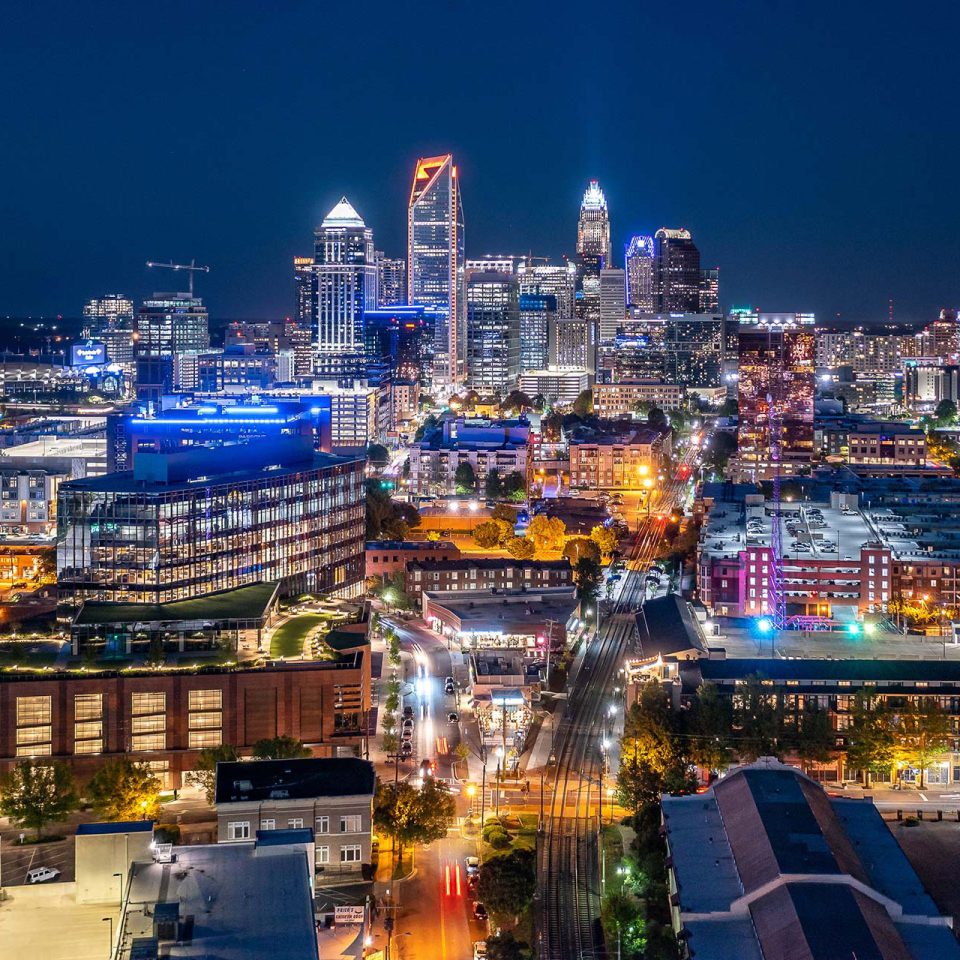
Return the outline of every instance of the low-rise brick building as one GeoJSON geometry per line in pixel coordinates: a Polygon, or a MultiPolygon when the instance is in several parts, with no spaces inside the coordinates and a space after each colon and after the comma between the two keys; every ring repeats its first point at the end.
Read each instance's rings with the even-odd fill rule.
{"type": "Polygon", "coordinates": [[[413,561],[436,560],[442,561],[455,560],[462,556],[459,548],[451,541],[367,541],[365,549],[365,575],[367,579],[388,577],[398,573],[405,573],[408,564],[413,561]]]}
{"type": "Polygon", "coordinates": [[[572,582],[572,571],[569,560],[547,561],[489,558],[463,558],[450,560],[415,560],[408,563],[406,569],[406,592],[417,599],[424,590],[435,592],[469,589],[488,590],[494,588],[507,590],[524,589],[539,589],[569,586],[572,582]]]}

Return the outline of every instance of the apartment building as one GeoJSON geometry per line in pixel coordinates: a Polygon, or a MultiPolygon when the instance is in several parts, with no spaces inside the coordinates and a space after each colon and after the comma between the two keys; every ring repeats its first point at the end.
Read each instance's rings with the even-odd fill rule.
{"type": "Polygon", "coordinates": [[[639,489],[645,486],[645,481],[655,482],[664,459],[670,452],[670,434],[643,427],[626,434],[603,436],[587,439],[572,439],[569,444],[570,488],[588,489],[639,489]]]}
{"type": "Polygon", "coordinates": [[[665,382],[656,380],[625,380],[615,383],[596,383],[593,387],[594,414],[602,418],[613,419],[631,415],[641,403],[650,404],[664,410],[677,409],[683,405],[686,389],[682,384],[665,382]]]}
{"type": "Polygon", "coordinates": [[[437,593],[467,589],[490,590],[539,589],[569,586],[572,582],[572,569],[568,560],[549,561],[463,558],[450,560],[430,559],[416,559],[407,563],[405,574],[407,593],[418,599],[424,590],[437,593]]]}
{"type": "Polygon", "coordinates": [[[313,829],[317,872],[330,879],[360,874],[362,865],[371,863],[372,808],[377,779],[371,761],[351,757],[227,762],[217,765],[215,802],[218,826],[218,843],[246,842],[257,836],[258,831],[313,829]]]}

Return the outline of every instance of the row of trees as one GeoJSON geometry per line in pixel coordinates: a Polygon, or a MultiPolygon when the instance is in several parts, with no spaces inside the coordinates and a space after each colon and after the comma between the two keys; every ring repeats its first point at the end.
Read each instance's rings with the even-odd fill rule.
{"type": "Polygon", "coordinates": [[[950,718],[934,699],[879,698],[870,690],[858,692],[840,740],[827,711],[811,703],[796,710],[786,708],[783,696],[773,696],[760,677],[753,676],[739,684],[734,698],[721,697],[712,683],[703,684],[689,708],[673,710],[668,690],[655,681],[644,685],[625,719],[618,784],[621,802],[633,811],[657,804],[662,793],[686,793],[696,787],[695,768],[720,772],[736,760],[749,762],[766,755],[795,757],[806,763],[826,763],[845,751],[847,766],[861,771],[868,783],[870,777],[889,773],[895,765],[918,768],[922,789],[924,769],[951,747],[954,735],[950,718]]]}
{"type": "Polygon", "coordinates": [[[420,525],[421,519],[418,511],[410,504],[392,499],[388,489],[382,486],[382,481],[370,478],[366,482],[366,526],[365,535],[367,540],[387,539],[392,540],[405,540],[410,530],[420,525]]]}
{"type": "Polygon", "coordinates": [[[501,546],[517,559],[542,558],[558,552],[573,563],[585,556],[596,560],[609,559],[617,551],[624,529],[618,526],[594,526],[589,537],[577,537],[566,540],[566,526],[562,519],[539,514],[532,518],[523,537],[515,537],[516,511],[508,505],[499,504],[494,509],[491,519],[482,522],[476,526],[473,532],[474,539],[478,545],[488,549],[501,546]]]}
{"type": "MultiPolygon", "coordinates": [[[[502,477],[498,471],[490,470],[484,479],[483,492],[487,499],[507,499],[518,503],[526,498],[526,486],[525,479],[522,473],[514,471],[502,477]]],[[[454,476],[455,490],[458,495],[474,495],[478,493],[479,479],[473,466],[469,461],[463,461],[457,467],[454,476]]]]}

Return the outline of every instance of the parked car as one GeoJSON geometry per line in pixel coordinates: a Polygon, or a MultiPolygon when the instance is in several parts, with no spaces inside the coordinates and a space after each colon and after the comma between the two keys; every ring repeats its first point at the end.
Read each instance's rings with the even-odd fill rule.
{"type": "Polygon", "coordinates": [[[473,907],[473,915],[476,920],[483,922],[488,921],[488,913],[485,905],[479,902],[474,902],[473,907]]]}
{"type": "Polygon", "coordinates": [[[450,723],[459,723],[459,715],[456,711],[452,711],[448,714],[447,718],[450,723]]]}
{"type": "Polygon", "coordinates": [[[487,945],[485,940],[478,940],[473,943],[473,956],[474,960],[484,960],[487,956],[487,945]]]}
{"type": "Polygon", "coordinates": [[[468,876],[474,876],[479,873],[480,861],[478,857],[474,856],[467,856],[465,859],[465,869],[468,876]]]}
{"type": "Polygon", "coordinates": [[[414,721],[412,717],[405,717],[402,722],[402,729],[413,729],[414,725],[414,721]]]}
{"type": "Polygon", "coordinates": [[[423,779],[435,776],[436,772],[436,763],[430,758],[424,758],[420,763],[420,774],[423,779]]]}
{"type": "Polygon", "coordinates": [[[412,705],[405,705],[403,709],[403,717],[412,719],[414,715],[414,709],[412,705]]]}
{"type": "Polygon", "coordinates": [[[39,867],[28,871],[26,877],[26,882],[30,884],[40,883],[54,880],[60,876],[61,872],[59,869],[48,867],[39,867]]]}
{"type": "Polygon", "coordinates": [[[400,744],[399,753],[400,759],[408,759],[413,753],[412,742],[408,741],[404,741],[400,744]]]}
{"type": "Polygon", "coordinates": [[[405,728],[401,731],[401,739],[404,741],[411,741],[413,737],[413,729],[409,727],[405,728]]]}

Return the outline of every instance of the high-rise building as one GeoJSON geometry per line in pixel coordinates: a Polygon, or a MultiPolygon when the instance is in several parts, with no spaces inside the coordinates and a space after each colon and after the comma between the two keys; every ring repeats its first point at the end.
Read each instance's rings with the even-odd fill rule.
{"type": "Polygon", "coordinates": [[[780,458],[784,472],[790,472],[810,461],[813,449],[815,354],[814,317],[808,314],[748,314],[740,317],[738,400],[739,405],[738,458],[741,475],[758,479],[772,475],[771,427],[776,424],[771,415],[775,412],[780,442],[780,458]]]}
{"type": "Polygon", "coordinates": [[[119,321],[125,321],[132,322],[134,317],[134,308],[133,301],[124,295],[118,294],[108,294],[102,297],[89,300],[83,309],[84,326],[87,336],[97,338],[100,330],[119,321]]]}
{"type": "Polygon", "coordinates": [[[656,312],[654,261],[654,240],[652,236],[634,235],[625,247],[626,293],[627,307],[650,314],[656,312]]]}
{"type": "Polygon", "coordinates": [[[296,311],[295,316],[297,325],[306,330],[312,331],[316,297],[313,266],[314,261],[312,257],[296,256],[293,261],[296,297],[296,311]]]}
{"type": "Polygon", "coordinates": [[[517,274],[521,294],[542,295],[550,295],[556,298],[556,316],[562,318],[569,318],[575,316],[577,272],[576,263],[568,262],[563,265],[553,265],[545,264],[536,266],[523,262],[518,265],[517,274]]]}
{"type": "Polygon", "coordinates": [[[511,274],[491,271],[468,272],[466,288],[467,300],[467,360],[468,382],[473,389],[485,393],[507,394],[515,387],[520,371],[520,319],[518,285],[515,277],[511,274]]]}
{"type": "Polygon", "coordinates": [[[464,226],[462,203],[458,174],[452,155],[418,159],[408,205],[407,303],[440,309],[441,317],[434,332],[434,379],[438,385],[454,386],[465,377],[466,329],[464,226]]]}
{"type": "Polygon", "coordinates": [[[465,270],[470,271],[491,271],[512,274],[516,273],[521,264],[525,263],[525,257],[510,255],[488,255],[481,258],[468,258],[465,262],[465,270]]]}
{"type": "Polygon", "coordinates": [[[625,302],[626,291],[625,284],[625,273],[623,269],[610,267],[602,270],[600,274],[600,308],[598,334],[602,343],[610,342],[614,339],[618,331],[623,325],[626,311],[625,302]]]}
{"type": "Polygon", "coordinates": [[[558,317],[551,332],[549,343],[549,366],[564,370],[587,370],[591,375],[596,372],[597,356],[596,325],[579,317],[558,317]]]}
{"type": "Polygon", "coordinates": [[[688,230],[662,228],[655,234],[655,270],[656,312],[661,313],[679,312],[696,313],[700,311],[701,272],[699,251],[695,245],[688,230]]]}
{"type": "Polygon", "coordinates": [[[143,399],[155,400],[165,393],[183,388],[177,373],[179,366],[174,359],[180,355],[208,350],[210,345],[208,312],[201,299],[184,292],[156,293],[152,298],[145,300],[137,312],[135,358],[138,395],[143,399]]]}
{"type": "Polygon", "coordinates": [[[610,265],[611,257],[610,222],[606,199],[596,180],[591,180],[582,200],[578,224],[577,255],[583,272],[598,275],[603,267],[610,265]]]}
{"type": "Polygon", "coordinates": [[[381,251],[376,251],[375,255],[377,270],[377,308],[383,308],[405,304],[407,295],[407,266],[405,258],[389,258],[381,251]]]}
{"type": "Polygon", "coordinates": [[[557,297],[551,294],[520,293],[519,300],[520,322],[520,367],[522,372],[543,370],[548,365],[550,331],[555,326],[557,317],[557,297]]]}
{"type": "Polygon", "coordinates": [[[375,304],[377,279],[372,232],[344,196],[333,208],[315,232],[315,248],[313,269],[316,294],[313,332],[314,374],[323,378],[333,379],[364,376],[364,312],[375,304]]]}
{"type": "Polygon", "coordinates": [[[700,298],[699,313],[712,313],[719,312],[719,267],[701,269],[700,298]]]}

